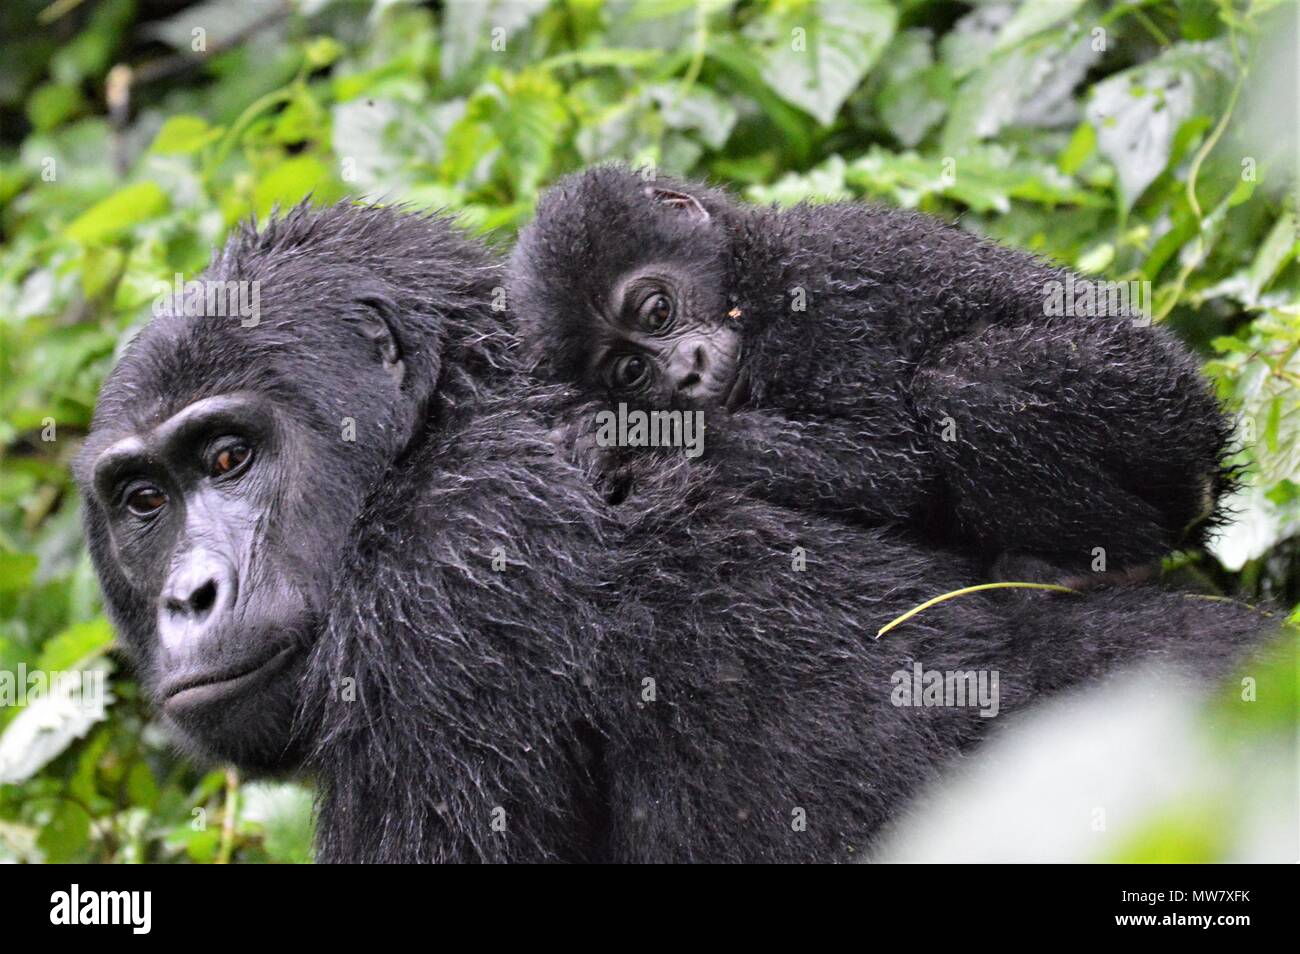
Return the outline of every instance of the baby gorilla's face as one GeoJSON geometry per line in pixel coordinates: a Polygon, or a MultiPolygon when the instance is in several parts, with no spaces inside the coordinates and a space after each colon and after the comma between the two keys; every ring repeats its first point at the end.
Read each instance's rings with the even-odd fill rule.
{"type": "Polygon", "coordinates": [[[738,327],[726,313],[722,294],[682,265],[656,265],[630,270],[613,283],[608,301],[595,308],[592,325],[594,331],[587,371],[590,383],[607,393],[611,399],[652,407],[698,409],[718,407],[735,408],[743,398],[744,384],[740,366],[741,338],[738,327]]]}

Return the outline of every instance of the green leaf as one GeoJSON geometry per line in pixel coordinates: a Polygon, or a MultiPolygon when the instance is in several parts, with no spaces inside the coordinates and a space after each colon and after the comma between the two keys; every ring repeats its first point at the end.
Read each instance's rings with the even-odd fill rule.
{"type": "Polygon", "coordinates": [[[241,824],[247,824],[252,831],[262,833],[267,854],[274,860],[285,863],[308,863],[312,860],[313,820],[311,792],[299,785],[288,783],[257,782],[244,786],[241,792],[242,808],[240,815],[241,824]]]}
{"type": "Polygon", "coordinates": [[[1112,76],[1094,86],[1086,114],[1096,130],[1099,152],[1116,167],[1124,210],[1130,210],[1148,186],[1163,172],[1170,161],[1176,136],[1185,122],[1214,108],[1223,85],[1224,75],[1232,70],[1232,62],[1221,45],[1208,43],[1180,44],[1156,59],[1112,76]]]}
{"type": "Polygon", "coordinates": [[[330,66],[344,54],[345,49],[337,40],[329,36],[320,36],[305,45],[304,50],[304,58],[308,67],[312,69],[319,69],[330,66]]]}
{"type": "Polygon", "coordinates": [[[1225,806],[1208,803],[1166,806],[1120,843],[1105,860],[1111,863],[1207,864],[1221,861],[1228,851],[1233,823],[1233,813],[1225,806]]]}
{"type": "Polygon", "coordinates": [[[35,555],[20,553],[0,553],[0,593],[9,592],[19,592],[27,590],[30,586],[38,565],[38,559],[35,555]]]}
{"type": "Polygon", "coordinates": [[[150,147],[150,152],[163,155],[195,153],[221,136],[223,130],[219,127],[212,127],[201,117],[189,115],[177,115],[167,119],[150,147]]]}
{"type": "Polygon", "coordinates": [[[803,202],[828,202],[849,200],[853,197],[845,183],[846,164],[840,156],[833,156],[826,162],[807,174],[789,173],[770,186],[752,185],[746,192],[748,198],[753,202],[765,204],[773,203],[788,206],[803,202]]]}
{"type": "Polygon", "coordinates": [[[496,138],[502,147],[500,159],[513,182],[515,195],[530,197],[534,195],[550,168],[554,152],[568,123],[568,114],[564,104],[563,90],[553,77],[540,71],[533,70],[513,76],[503,76],[487,113],[496,138]]]}
{"type": "Polygon", "coordinates": [[[1083,4],[1084,0],[1034,0],[1021,4],[1009,21],[999,31],[994,48],[994,52],[1001,52],[1019,44],[1028,38],[1060,23],[1069,17],[1083,4]]]}
{"type": "Polygon", "coordinates": [[[550,70],[565,66],[579,65],[586,67],[624,67],[638,69],[648,68],[662,61],[663,53],[657,50],[626,49],[605,47],[571,51],[548,58],[537,64],[537,68],[550,70]]]}
{"type": "Polygon", "coordinates": [[[762,43],[762,77],[779,96],[816,118],[823,125],[831,125],[844,102],[862,80],[893,36],[898,14],[893,5],[882,0],[818,0],[778,20],[759,21],[746,34],[762,43]]]}
{"type": "Polygon", "coordinates": [[[1053,165],[1042,161],[1017,158],[1007,149],[991,145],[978,148],[961,155],[944,159],[924,157],[911,153],[896,154],[875,146],[868,155],[850,164],[847,179],[873,193],[890,195],[903,205],[915,206],[927,195],[940,194],[964,203],[979,211],[1007,211],[1012,197],[1044,204],[1072,203],[1086,205],[1104,204],[1102,200],[1077,187],[1053,165]]]}
{"type": "Polygon", "coordinates": [[[1253,306],[1258,303],[1261,294],[1284,266],[1295,257],[1297,244],[1296,218],[1292,210],[1286,209],[1279,217],[1258,251],[1248,270],[1248,286],[1245,304],[1253,306]]]}
{"type": "Polygon", "coordinates": [[[65,234],[70,238],[86,244],[105,241],[114,238],[136,226],[160,215],[168,209],[169,201],[162,189],[154,182],[142,182],[122,188],[97,203],[73,221],[67,228],[65,234]]]}
{"type": "Polygon", "coordinates": [[[1075,175],[1083,165],[1094,153],[1096,149],[1096,130],[1089,122],[1082,122],[1077,125],[1069,143],[1066,148],[1058,157],[1057,164],[1061,171],[1067,175],[1075,175]]]}
{"type": "MultiPolygon", "coordinates": [[[[45,685],[38,685],[39,691],[8,724],[0,736],[0,783],[19,783],[25,781],[65,750],[73,741],[82,737],[96,724],[106,718],[106,710],[94,704],[101,701],[108,706],[113,700],[107,692],[102,700],[85,697],[82,690],[89,686],[93,691],[93,684],[67,674],[52,679],[47,672],[45,685]]],[[[30,694],[34,686],[28,685],[25,690],[30,694]]]]}
{"type": "Polygon", "coordinates": [[[723,148],[737,120],[737,109],[721,96],[705,87],[694,87],[684,93],[677,84],[659,84],[646,88],[646,94],[659,108],[660,114],[671,129],[692,129],[712,149],[719,150],[723,148]]]}
{"type": "Polygon", "coordinates": [[[148,764],[143,759],[133,763],[127,775],[127,792],[132,804],[152,810],[157,804],[159,797],[159,790],[158,785],[148,764]]]}
{"type": "Polygon", "coordinates": [[[76,801],[60,799],[55,802],[53,814],[38,836],[38,845],[44,854],[46,863],[61,864],[78,859],[89,843],[91,818],[76,801]]]}
{"type": "Polygon", "coordinates": [[[478,2],[454,2],[446,5],[443,17],[441,68],[443,79],[451,79],[487,52],[501,53],[509,50],[511,43],[520,44],[527,25],[547,6],[547,0],[478,0],[478,2]]]}
{"type": "Polygon", "coordinates": [[[94,620],[74,625],[46,641],[42,648],[37,667],[47,671],[59,671],[76,669],[99,657],[110,648],[114,639],[112,627],[106,618],[102,616],[94,620]]]}
{"type": "Polygon", "coordinates": [[[1079,271],[1088,274],[1095,274],[1103,272],[1113,263],[1115,256],[1115,246],[1107,241],[1087,251],[1077,259],[1076,266],[1079,271]]]}
{"type": "Polygon", "coordinates": [[[920,143],[929,131],[943,121],[954,93],[951,76],[946,66],[940,65],[917,72],[904,79],[891,82],[881,91],[877,101],[880,116],[897,140],[905,147],[911,147],[920,143]]]}
{"type": "Polygon", "coordinates": [[[48,130],[59,126],[82,110],[85,104],[78,87],[47,83],[39,87],[30,94],[27,104],[27,116],[37,130],[48,130]]]}
{"type": "Polygon", "coordinates": [[[1086,39],[1076,39],[1074,34],[1061,30],[998,54],[964,80],[953,102],[943,134],[943,150],[954,155],[981,140],[993,138],[1010,125],[1053,125],[1073,119],[1079,109],[1071,93],[1098,57],[1086,39]]]}
{"type": "Polygon", "coordinates": [[[273,208],[286,209],[298,203],[310,194],[317,203],[327,203],[341,197],[342,193],[330,167],[314,156],[303,155],[290,158],[272,167],[259,181],[254,191],[254,209],[260,218],[270,214],[273,208]]]}

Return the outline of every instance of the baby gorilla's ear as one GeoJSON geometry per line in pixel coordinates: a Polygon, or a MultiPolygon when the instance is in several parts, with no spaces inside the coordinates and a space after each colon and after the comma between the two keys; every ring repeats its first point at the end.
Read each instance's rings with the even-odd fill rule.
{"type": "Polygon", "coordinates": [[[360,329],[363,336],[371,342],[385,369],[392,378],[395,385],[400,386],[406,373],[402,357],[402,351],[395,332],[399,316],[396,304],[383,292],[371,290],[362,290],[355,299],[359,305],[360,329]]]}
{"type": "Polygon", "coordinates": [[[701,222],[708,222],[711,216],[701,203],[693,196],[686,193],[648,185],[645,189],[645,194],[660,204],[684,211],[691,220],[701,222]]]}

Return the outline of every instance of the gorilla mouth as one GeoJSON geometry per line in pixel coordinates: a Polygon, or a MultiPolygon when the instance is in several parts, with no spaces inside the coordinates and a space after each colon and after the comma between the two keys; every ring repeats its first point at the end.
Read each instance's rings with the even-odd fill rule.
{"type": "Polygon", "coordinates": [[[228,697],[240,695],[251,686],[285,668],[288,663],[298,652],[298,647],[292,645],[258,658],[254,663],[244,663],[218,670],[193,674],[163,687],[160,694],[164,708],[171,709],[179,707],[188,708],[206,705],[228,697]]]}

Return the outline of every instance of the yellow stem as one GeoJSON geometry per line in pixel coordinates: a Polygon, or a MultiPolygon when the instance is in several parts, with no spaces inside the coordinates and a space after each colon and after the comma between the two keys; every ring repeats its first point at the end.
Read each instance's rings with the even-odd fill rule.
{"type": "Polygon", "coordinates": [[[1075,589],[1057,584],[1022,582],[996,582],[970,586],[946,593],[926,601],[894,619],[879,630],[875,638],[879,639],[889,631],[914,616],[939,603],[971,593],[995,589],[1017,588],[1038,589],[1075,594],[1081,592],[1075,589]]]}

